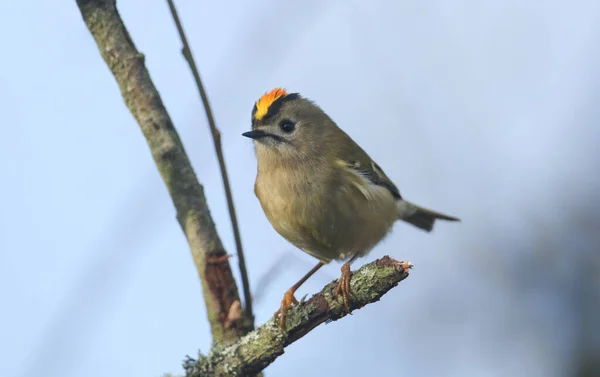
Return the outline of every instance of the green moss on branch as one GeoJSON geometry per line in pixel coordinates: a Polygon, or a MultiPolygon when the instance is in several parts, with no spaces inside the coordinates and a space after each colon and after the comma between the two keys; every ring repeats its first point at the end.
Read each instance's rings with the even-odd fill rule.
{"type": "Polygon", "coordinates": [[[187,238],[196,267],[201,280],[209,320],[214,341],[233,342],[246,332],[241,320],[237,326],[228,320],[229,309],[235,303],[239,304],[239,294],[225,252],[217,232],[205,199],[203,188],[199,183],[180,139],[144,64],[144,55],[138,52],[121,19],[114,0],[76,0],[85,22],[96,42],[103,58],[118,83],[124,101],[139,125],[145,137],[157,167],[168,189],[177,212],[177,218],[187,238]]]}
{"type": "MultiPolygon", "coordinates": [[[[337,279],[324,287],[321,292],[314,295],[309,299],[290,309],[286,319],[286,331],[282,331],[278,326],[275,318],[271,318],[268,322],[243,337],[234,344],[222,347],[214,347],[208,356],[201,357],[197,360],[188,360],[184,365],[187,377],[226,376],[244,376],[256,374],[262,370],[284,352],[284,348],[305,335],[323,322],[335,321],[348,315],[344,307],[343,301],[340,296],[335,296],[333,292],[337,285],[337,279]]],[[[413,265],[409,262],[399,262],[386,256],[371,263],[365,265],[355,272],[351,281],[351,290],[355,296],[351,306],[352,310],[358,309],[368,304],[376,302],[387,292],[408,276],[408,271],[413,265]]]]}

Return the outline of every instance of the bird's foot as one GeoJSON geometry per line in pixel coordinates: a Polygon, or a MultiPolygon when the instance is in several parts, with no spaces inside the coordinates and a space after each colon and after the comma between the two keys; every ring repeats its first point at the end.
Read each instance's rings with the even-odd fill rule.
{"type": "Polygon", "coordinates": [[[341,269],[342,275],[339,280],[338,285],[335,291],[335,295],[342,295],[344,303],[345,308],[348,313],[351,313],[350,307],[350,303],[351,299],[355,298],[354,294],[350,291],[350,284],[352,276],[352,272],[350,268],[350,263],[345,263],[341,269]]]}
{"type": "Polygon", "coordinates": [[[282,300],[280,308],[274,314],[275,318],[279,320],[279,325],[282,330],[285,330],[285,321],[287,312],[291,306],[298,304],[298,302],[294,295],[294,290],[290,289],[290,290],[286,291],[282,300]]]}

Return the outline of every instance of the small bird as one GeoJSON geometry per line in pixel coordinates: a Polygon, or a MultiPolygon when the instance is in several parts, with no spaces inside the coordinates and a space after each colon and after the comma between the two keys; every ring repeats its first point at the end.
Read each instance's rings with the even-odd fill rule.
{"type": "Polygon", "coordinates": [[[342,274],[334,294],[342,296],[346,310],[350,311],[350,299],[351,263],[366,254],[387,235],[396,221],[401,220],[428,232],[432,230],[435,220],[461,221],[456,218],[421,207],[404,200],[395,184],[388,178],[380,166],[329,117],[318,105],[297,93],[288,93],[284,88],[276,88],[262,95],[256,102],[252,112],[252,130],[241,135],[253,139],[257,161],[257,174],[254,190],[269,221],[277,232],[295,246],[318,259],[318,264],[286,292],[279,308],[275,315],[284,329],[287,310],[297,302],[294,293],[302,284],[320,268],[333,260],[346,261],[341,268],[342,274]]]}

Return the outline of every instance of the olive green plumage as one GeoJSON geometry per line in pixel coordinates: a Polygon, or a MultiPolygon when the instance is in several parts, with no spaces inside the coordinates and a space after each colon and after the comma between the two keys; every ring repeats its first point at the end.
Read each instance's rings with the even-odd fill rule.
{"type": "Polygon", "coordinates": [[[365,255],[389,232],[396,220],[400,219],[427,231],[431,230],[436,219],[455,221],[459,219],[414,205],[404,200],[396,186],[362,148],[337,126],[331,118],[314,103],[298,95],[279,92],[276,98],[268,98],[268,104],[258,102],[260,117],[253,116],[252,130],[243,135],[254,139],[258,168],[255,186],[255,192],[268,219],[277,232],[294,245],[325,263],[365,255]]]}

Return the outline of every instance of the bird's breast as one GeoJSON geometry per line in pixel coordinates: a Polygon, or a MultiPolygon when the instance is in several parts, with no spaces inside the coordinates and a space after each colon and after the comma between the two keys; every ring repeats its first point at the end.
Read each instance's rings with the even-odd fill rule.
{"type": "Polygon", "coordinates": [[[308,178],[304,179],[300,176],[298,172],[294,172],[272,169],[271,171],[261,172],[258,173],[255,185],[255,192],[268,219],[277,230],[281,228],[291,228],[293,231],[302,221],[306,213],[319,203],[307,203],[305,199],[316,194],[313,187],[306,182],[308,178]]]}
{"type": "Polygon", "coordinates": [[[268,219],[277,232],[297,247],[326,262],[335,259],[343,259],[358,253],[363,254],[367,252],[386,235],[397,217],[395,202],[391,194],[366,196],[355,184],[332,172],[312,172],[309,178],[301,170],[275,169],[264,171],[259,170],[255,185],[255,192],[268,219]]]}

